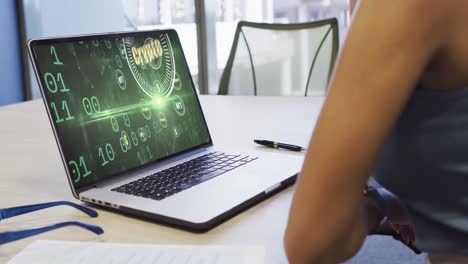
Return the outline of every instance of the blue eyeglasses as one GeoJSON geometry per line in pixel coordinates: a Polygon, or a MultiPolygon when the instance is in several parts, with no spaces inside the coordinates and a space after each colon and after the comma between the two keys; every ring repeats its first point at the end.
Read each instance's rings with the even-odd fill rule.
{"type": "MultiPolygon", "coordinates": [[[[83,228],[92,232],[98,235],[105,233],[101,227],[89,224],[74,221],[70,221],[39,228],[25,230],[6,232],[0,233],[0,245],[25,238],[43,233],[64,227],[69,226],[77,226],[83,228]]],[[[65,201],[57,201],[59,202],[54,202],[30,205],[10,208],[0,209],[0,221],[9,218],[20,215],[39,210],[51,207],[63,205],[70,206],[79,210],[91,217],[97,217],[98,213],[93,210],[80,205],[65,201]]]]}

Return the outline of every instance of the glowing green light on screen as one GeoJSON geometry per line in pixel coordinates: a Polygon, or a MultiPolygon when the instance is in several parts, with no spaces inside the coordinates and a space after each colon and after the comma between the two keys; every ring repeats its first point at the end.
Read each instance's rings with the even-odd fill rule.
{"type": "Polygon", "coordinates": [[[156,98],[153,100],[154,104],[155,104],[159,106],[163,103],[162,102],[161,98],[156,98]]]}

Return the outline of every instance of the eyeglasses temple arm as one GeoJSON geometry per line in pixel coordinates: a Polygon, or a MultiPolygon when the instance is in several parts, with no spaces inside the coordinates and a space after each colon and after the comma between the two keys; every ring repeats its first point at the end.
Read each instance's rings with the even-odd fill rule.
{"type": "Polygon", "coordinates": [[[56,202],[45,203],[15,207],[3,209],[0,209],[0,221],[4,219],[31,212],[47,208],[56,206],[65,205],[73,207],[81,211],[91,217],[97,217],[98,213],[95,211],[86,207],[71,202],[65,201],[58,201],[56,202]]]}
{"type": "Polygon", "coordinates": [[[43,233],[64,227],[69,226],[77,226],[83,228],[92,232],[99,235],[105,232],[101,227],[74,221],[69,222],[64,222],[49,226],[33,229],[24,230],[0,233],[0,245],[14,241],[43,233]]]}

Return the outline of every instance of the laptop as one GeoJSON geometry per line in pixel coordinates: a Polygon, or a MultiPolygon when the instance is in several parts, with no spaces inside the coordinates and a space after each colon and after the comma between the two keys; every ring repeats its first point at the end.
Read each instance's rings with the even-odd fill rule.
{"type": "MultiPolygon", "coordinates": [[[[30,40],[29,51],[44,101],[73,195],[79,200],[116,210],[123,213],[153,219],[161,223],[195,232],[204,232],[293,183],[302,165],[303,157],[269,152],[250,152],[240,153],[215,149],[177,33],[173,30],[146,31],[76,36],[30,40]]],[[[237,131],[231,131],[234,138],[237,131]]]]}

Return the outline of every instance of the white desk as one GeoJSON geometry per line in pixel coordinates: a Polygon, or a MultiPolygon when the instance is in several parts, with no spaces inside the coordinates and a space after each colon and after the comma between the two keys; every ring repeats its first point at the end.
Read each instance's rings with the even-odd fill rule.
{"type": "MultiPolygon", "coordinates": [[[[30,228],[43,226],[64,221],[76,220],[99,225],[106,231],[103,235],[97,236],[85,230],[74,227],[70,227],[0,246],[0,263],[4,263],[30,243],[37,239],[52,239],[131,243],[175,244],[260,245],[265,246],[267,251],[266,263],[286,263],[283,247],[283,237],[292,194],[292,187],[277,195],[261,203],[204,234],[195,234],[159,225],[155,223],[117,214],[103,210],[99,210],[100,217],[93,219],[72,208],[62,207],[52,208],[5,220],[0,223],[0,232],[30,228]]],[[[59,154],[42,101],[39,100],[0,108],[0,134],[1,138],[0,157],[0,208],[60,200],[76,201],[71,195],[59,154]]],[[[324,98],[316,97],[241,97],[201,96],[201,101],[215,146],[230,148],[262,148],[252,143],[253,138],[271,139],[301,145],[306,147],[324,98]]],[[[302,155],[293,152],[283,151],[288,155],[302,155]]],[[[265,151],[277,151],[266,148],[265,151]]]]}

